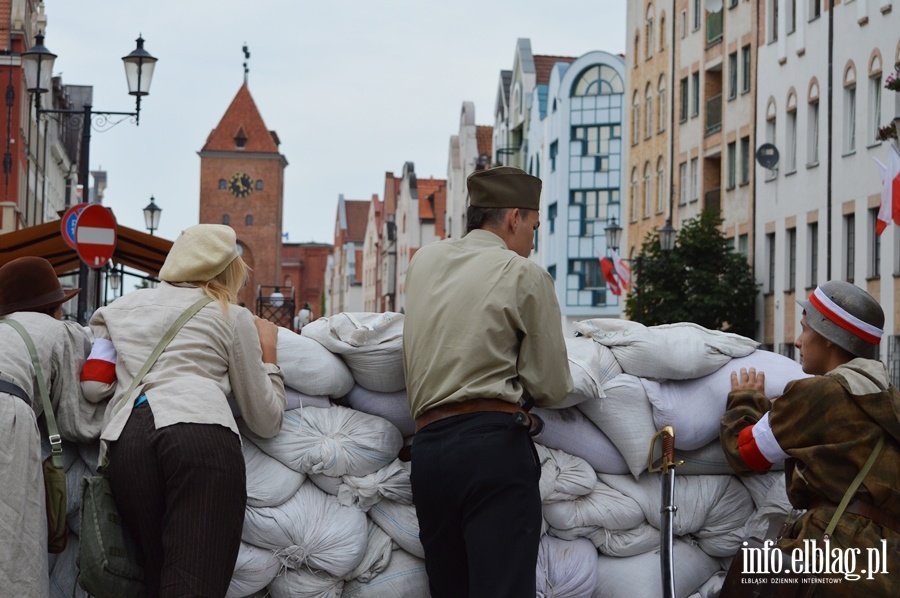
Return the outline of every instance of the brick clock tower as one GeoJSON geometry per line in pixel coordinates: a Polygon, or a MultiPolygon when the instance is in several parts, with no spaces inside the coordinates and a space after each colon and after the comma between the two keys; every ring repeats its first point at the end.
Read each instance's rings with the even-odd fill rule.
{"type": "Polygon", "coordinates": [[[283,284],[281,268],[284,188],[284,171],[288,161],[279,151],[280,142],[275,132],[267,129],[245,81],[216,127],[210,134],[199,155],[201,160],[200,177],[200,223],[228,224],[236,231],[239,249],[245,262],[252,268],[247,284],[240,294],[239,299],[255,314],[259,289],[263,286],[263,295],[268,295],[274,286],[283,284]]]}

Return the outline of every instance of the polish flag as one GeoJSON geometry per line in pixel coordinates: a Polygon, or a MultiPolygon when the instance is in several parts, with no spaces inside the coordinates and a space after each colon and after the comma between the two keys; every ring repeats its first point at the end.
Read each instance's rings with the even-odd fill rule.
{"type": "Polygon", "coordinates": [[[616,273],[618,275],[621,288],[626,291],[630,290],[631,271],[624,261],[615,250],[611,250],[612,258],[616,273]]]}
{"type": "Polygon", "coordinates": [[[612,260],[608,257],[602,257],[600,260],[600,265],[602,274],[608,285],[610,291],[613,295],[620,296],[621,294],[621,289],[616,279],[615,267],[612,260]]]}
{"type": "Polygon", "coordinates": [[[894,146],[890,145],[888,165],[884,165],[876,159],[883,183],[881,205],[877,216],[876,229],[877,235],[881,235],[891,220],[900,227],[900,153],[894,146]]]}

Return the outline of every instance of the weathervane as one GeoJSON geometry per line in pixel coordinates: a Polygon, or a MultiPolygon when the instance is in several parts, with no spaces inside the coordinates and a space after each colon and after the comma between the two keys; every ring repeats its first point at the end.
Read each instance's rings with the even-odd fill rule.
{"type": "Polygon", "coordinates": [[[248,80],[248,75],[249,71],[248,62],[250,57],[250,53],[247,45],[245,41],[242,49],[245,57],[245,60],[243,64],[244,70],[244,83],[247,84],[248,80]]]}

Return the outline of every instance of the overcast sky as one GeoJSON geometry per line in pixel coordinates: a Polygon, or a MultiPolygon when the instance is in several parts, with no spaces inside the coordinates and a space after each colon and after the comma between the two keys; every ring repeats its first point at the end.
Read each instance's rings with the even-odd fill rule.
{"type": "Polygon", "coordinates": [[[529,38],[534,54],[578,57],[592,50],[624,53],[626,0],[381,0],[308,1],[304,0],[119,0],[45,0],[47,24],[45,45],[58,56],[54,71],[66,84],[94,86],[94,110],[134,111],[134,99],[128,95],[121,58],[133,50],[138,33],[145,38],[145,49],[159,59],[149,95],[142,100],[140,126],[125,121],[110,130],[92,133],[90,168],[109,172],[104,204],[112,208],[120,224],[145,231],[141,210],[153,195],[162,210],[159,234],[173,240],[183,228],[197,223],[199,215],[200,150],[243,83],[244,42],[250,47],[249,88],[268,128],[277,131],[286,160],[284,226],[291,242],[332,242],[337,196],[367,200],[383,193],[384,172],[401,173],[404,162],[413,161],[418,177],[446,178],[449,140],[458,130],[462,102],[474,101],[477,125],[492,125],[500,70],[511,69],[517,38],[529,38]]]}

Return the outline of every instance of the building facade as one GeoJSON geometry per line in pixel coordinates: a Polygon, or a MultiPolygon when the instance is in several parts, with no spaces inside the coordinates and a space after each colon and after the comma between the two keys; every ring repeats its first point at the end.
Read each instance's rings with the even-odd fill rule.
{"type": "Polygon", "coordinates": [[[802,311],[795,301],[806,296],[819,284],[833,278],[848,281],[867,290],[884,306],[887,318],[880,358],[888,363],[895,384],[900,380],[900,350],[898,292],[900,278],[900,228],[892,224],[879,236],[875,227],[883,188],[877,162],[889,163],[892,142],[878,140],[878,129],[900,116],[900,93],[885,89],[884,81],[900,61],[900,13],[892,10],[892,2],[858,1],[833,6],[814,0],[794,10],[773,0],[759,1],[760,17],[756,138],[778,153],[770,152],[769,168],[757,161],[755,171],[757,180],[756,225],[757,280],[762,285],[757,307],[761,322],[760,340],[770,349],[794,357],[793,343],[799,334],[802,311]]]}
{"type": "Polygon", "coordinates": [[[341,194],[338,199],[338,203],[335,220],[334,246],[329,270],[326,274],[328,282],[327,316],[343,312],[364,312],[363,271],[363,251],[369,214],[370,202],[365,200],[348,200],[341,194]]]}
{"type": "Polygon", "coordinates": [[[447,203],[444,226],[448,238],[453,237],[458,238],[464,236],[466,231],[466,212],[468,205],[467,177],[474,172],[488,168],[491,164],[493,127],[476,125],[474,103],[467,101],[462,104],[458,134],[451,135],[448,154],[447,183],[447,203]]]}

